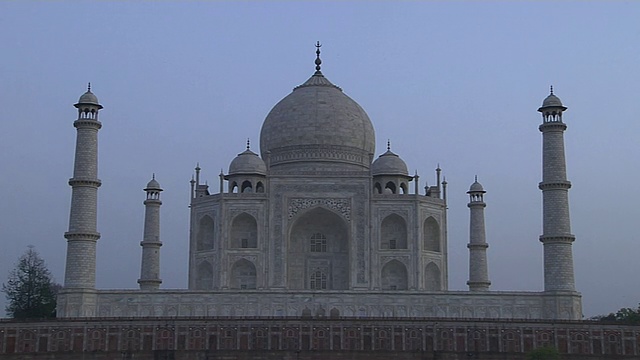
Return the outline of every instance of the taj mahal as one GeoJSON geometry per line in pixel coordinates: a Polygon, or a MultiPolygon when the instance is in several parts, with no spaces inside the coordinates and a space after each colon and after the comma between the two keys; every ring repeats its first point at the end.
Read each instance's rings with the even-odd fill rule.
{"type": "Polygon", "coordinates": [[[258,155],[249,142],[219,176],[219,184],[202,184],[198,165],[191,181],[190,230],[183,242],[189,246],[188,283],[187,289],[161,289],[160,258],[161,179],[152,179],[144,189],[146,193],[139,290],[96,289],[97,200],[98,187],[98,133],[102,125],[98,116],[103,107],[89,88],[76,103],[78,118],[72,123],[77,130],[74,171],[69,183],[72,191],[65,272],[64,285],[58,297],[57,316],[63,318],[130,317],[236,317],[417,318],[581,320],[581,294],[575,290],[568,194],[571,184],[566,177],[563,115],[566,108],[552,90],[537,110],[542,114],[542,177],[539,187],[542,193],[543,228],[540,240],[544,258],[544,291],[491,291],[484,220],[485,190],[477,179],[469,187],[469,271],[467,292],[448,290],[447,187],[439,167],[435,170],[433,186],[421,186],[418,174],[410,175],[406,164],[387,142],[383,151],[376,150],[374,127],[365,110],[323,74],[319,43],[315,60],[315,72],[273,107],[262,124],[258,155]]]}

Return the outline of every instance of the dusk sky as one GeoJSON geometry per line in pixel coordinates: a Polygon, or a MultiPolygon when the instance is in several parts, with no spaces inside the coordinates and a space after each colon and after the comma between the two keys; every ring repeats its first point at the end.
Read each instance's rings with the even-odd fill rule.
{"type": "Polygon", "coordinates": [[[143,189],[154,172],[163,189],[161,214],[161,288],[187,288],[189,220],[189,180],[198,161],[204,178],[217,191],[218,175],[244,147],[248,137],[258,153],[260,128],[271,107],[314,73],[315,41],[322,42],[322,73],[364,108],[374,124],[377,140],[376,157],[385,151],[386,141],[420,177],[420,187],[434,184],[436,167],[439,163],[448,182],[449,290],[466,290],[468,277],[468,189],[476,174],[485,189],[489,274],[493,290],[541,291],[543,287],[541,193],[537,187],[541,177],[541,115],[537,112],[551,85],[568,109],[564,116],[568,177],[573,186],[569,193],[577,290],[582,293],[585,318],[640,303],[640,203],[640,2],[309,2],[0,2],[0,282],[6,282],[6,277],[28,245],[35,245],[58,282],[63,282],[68,222],[75,141],[76,102],[89,83],[103,106],[99,136],[99,188],[97,267],[98,288],[138,288],[145,196],[143,189]]]}

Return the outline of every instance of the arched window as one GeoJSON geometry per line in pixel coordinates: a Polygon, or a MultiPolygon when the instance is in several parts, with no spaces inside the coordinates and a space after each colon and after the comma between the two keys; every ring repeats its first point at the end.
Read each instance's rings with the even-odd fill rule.
{"type": "Polygon", "coordinates": [[[401,193],[404,194],[408,194],[408,187],[407,183],[403,182],[400,185],[401,193]]]}
{"type": "Polygon", "coordinates": [[[406,267],[400,262],[396,260],[392,260],[383,266],[381,274],[381,285],[383,290],[406,290],[408,285],[407,272],[406,267]]]}
{"type": "Polygon", "coordinates": [[[397,214],[392,214],[383,219],[381,226],[380,234],[381,238],[381,249],[386,250],[407,249],[407,229],[405,220],[397,214]]]}
{"type": "Polygon", "coordinates": [[[396,186],[394,182],[390,181],[385,185],[385,193],[396,194],[396,186]]]}
{"type": "Polygon", "coordinates": [[[321,233],[315,233],[311,236],[310,243],[310,251],[313,252],[327,252],[327,240],[325,235],[321,233]]]}
{"type": "Polygon", "coordinates": [[[374,193],[377,194],[382,194],[382,187],[380,183],[376,182],[374,186],[374,193]]]}
{"type": "Polygon", "coordinates": [[[198,265],[197,270],[196,282],[195,287],[196,285],[196,290],[209,290],[213,288],[213,267],[208,261],[204,261],[198,265]]]}
{"type": "Polygon", "coordinates": [[[205,250],[209,250],[213,249],[214,245],[214,233],[215,235],[214,226],[214,220],[210,216],[206,215],[200,219],[196,238],[197,243],[195,248],[199,251],[205,250]]]}
{"type": "Polygon", "coordinates": [[[258,182],[256,186],[256,193],[264,193],[264,186],[262,182],[258,182]]]}
{"type": "Polygon", "coordinates": [[[241,192],[242,193],[249,193],[253,192],[252,185],[250,181],[247,180],[242,183],[241,192]]]}
{"type": "Polygon", "coordinates": [[[229,186],[229,193],[238,193],[238,185],[234,180],[229,186]]]}
{"type": "Polygon", "coordinates": [[[251,262],[245,259],[241,259],[236,262],[233,266],[232,271],[232,275],[231,279],[230,288],[243,290],[248,289],[256,289],[256,270],[255,265],[251,262]]]}
{"type": "Polygon", "coordinates": [[[440,271],[438,267],[435,263],[431,262],[426,266],[425,271],[425,289],[428,291],[438,291],[442,290],[441,285],[441,275],[440,271]]]}
{"type": "Polygon", "coordinates": [[[254,217],[246,213],[242,213],[234,218],[231,227],[231,248],[257,248],[257,223],[254,217]]]}
{"type": "Polygon", "coordinates": [[[313,290],[322,290],[327,289],[327,276],[325,272],[321,270],[316,270],[311,273],[310,279],[309,288],[313,290]]]}
{"type": "Polygon", "coordinates": [[[432,217],[428,217],[424,222],[423,230],[424,244],[424,249],[428,251],[441,252],[440,241],[440,228],[438,222],[432,217]]]}

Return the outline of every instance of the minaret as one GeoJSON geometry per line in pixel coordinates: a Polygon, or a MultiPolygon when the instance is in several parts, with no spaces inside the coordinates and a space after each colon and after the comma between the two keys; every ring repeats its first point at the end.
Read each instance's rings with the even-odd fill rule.
{"type": "Polygon", "coordinates": [[[486,240],[484,214],[484,209],[487,205],[484,201],[484,195],[486,192],[478,181],[476,177],[474,182],[467,193],[470,197],[470,202],[467,204],[470,209],[470,241],[467,246],[470,252],[469,259],[469,280],[467,284],[469,287],[469,291],[488,291],[491,283],[488,276],[488,266],[486,254],[486,250],[488,247],[486,240]]]}
{"type": "MultiPolygon", "coordinates": [[[[66,290],[95,290],[96,249],[96,243],[100,236],[96,229],[97,217],[97,191],[102,182],[97,177],[98,162],[97,158],[98,152],[97,139],[98,131],[102,125],[98,120],[98,111],[103,108],[99,103],[97,97],[91,92],[90,83],[87,92],[82,95],[75,106],[78,110],[78,119],[73,123],[77,131],[74,169],[73,176],[69,181],[72,191],[69,225],[69,230],[64,235],[67,240],[67,249],[64,288],[66,290]]],[[[85,312],[90,310],[84,309],[82,315],[87,315],[85,312]]]]}
{"type": "Polygon", "coordinates": [[[160,192],[163,190],[155,179],[155,174],[144,190],[146,193],[146,200],[144,201],[145,209],[145,217],[143,239],[140,244],[142,248],[141,275],[138,281],[141,290],[157,290],[162,281],[159,277],[160,263],[160,248],[162,244],[159,237],[160,233],[160,207],[162,203],[160,199],[160,192]]]}
{"type": "Polygon", "coordinates": [[[539,187],[543,195],[543,233],[540,239],[544,248],[544,291],[575,291],[572,251],[572,244],[576,237],[571,234],[568,198],[568,194],[571,184],[566,177],[566,167],[564,145],[564,132],[568,126],[562,121],[562,114],[567,108],[563,106],[559,98],[553,94],[553,86],[550,93],[538,110],[542,114],[543,122],[539,127],[543,137],[543,175],[539,187]]]}

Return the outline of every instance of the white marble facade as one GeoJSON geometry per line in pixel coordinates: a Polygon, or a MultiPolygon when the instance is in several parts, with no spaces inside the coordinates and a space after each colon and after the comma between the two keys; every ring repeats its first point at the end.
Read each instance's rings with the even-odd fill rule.
{"type": "Polygon", "coordinates": [[[434,186],[421,188],[417,176],[409,176],[405,162],[387,146],[386,152],[376,158],[374,128],[365,111],[322,74],[318,52],[316,73],[275,105],[262,124],[259,155],[248,146],[231,163],[216,189],[200,183],[198,166],[192,185],[188,289],[127,291],[66,288],[59,297],[58,316],[63,317],[177,316],[314,316],[581,319],[581,296],[574,291],[530,292],[493,292],[488,289],[490,283],[485,273],[479,292],[448,291],[446,220],[446,182],[440,181],[440,169],[436,170],[434,186]]]}

